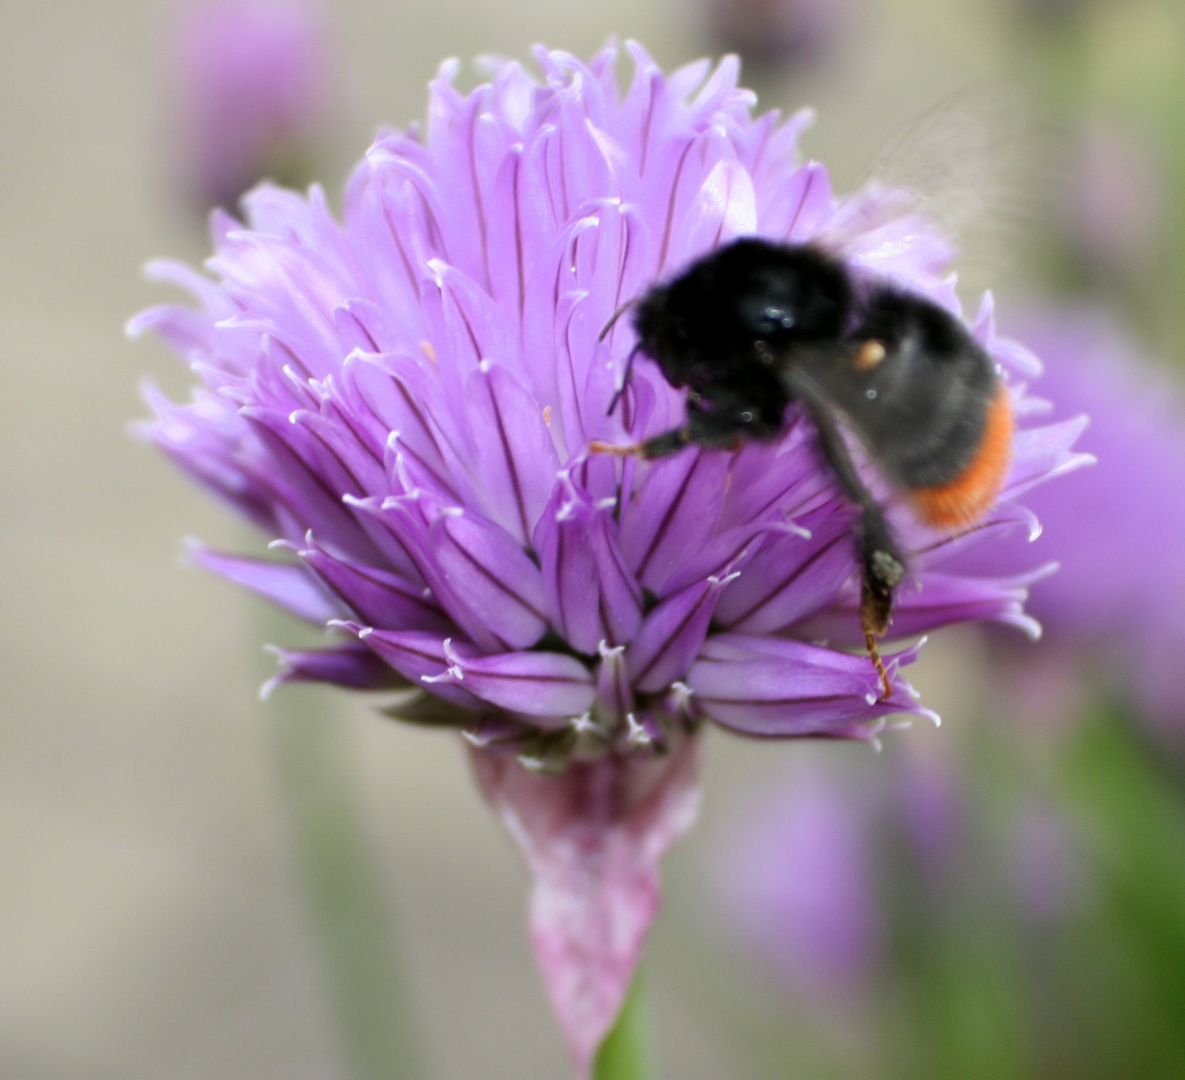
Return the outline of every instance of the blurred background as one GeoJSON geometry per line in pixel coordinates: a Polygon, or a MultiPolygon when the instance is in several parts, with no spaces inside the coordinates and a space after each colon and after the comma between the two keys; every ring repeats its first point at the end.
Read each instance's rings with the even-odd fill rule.
{"type": "Polygon", "coordinates": [[[667,901],[646,958],[662,1075],[670,1080],[1175,1077],[1185,1076],[1185,401],[1185,9],[1170,0],[618,0],[572,6],[533,0],[177,4],[163,0],[5,0],[0,48],[0,599],[0,1074],[12,1080],[555,1080],[569,1069],[526,944],[524,874],[473,787],[457,740],[387,721],[350,695],[287,687],[262,704],[256,690],[272,669],[261,642],[299,643],[299,630],[178,559],[186,534],[231,550],[256,541],[127,431],[146,375],[181,397],[190,378],[158,342],[125,340],[124,320],[163,295],[138,273],[149,257],[204,258],[204,216],[264,174],[336,191],[377,127],[421,119],[427,82],[444,56],[525,56],[535,41],[588,56],[611,35],[639,38],[668,69],[703,54],[738,49],[764,109],[814,105],[820,119],[803,143],[845,190],[892,137],[951,95],[990,86],[1027,100],[1031,190],[990,272],[1002,321],[1046,358],[1055,415],[1095,414],[1083,443],[1102,463],[1032,500],[1048,527],[1039,544],[1066,572],[1033,588],[1044,641],[962,627],[930,642],[913,679],[945,726],[889,733],[879,756],[862,746],[746,742],[709,732],[702,823],[666,862],[667,901]]]}

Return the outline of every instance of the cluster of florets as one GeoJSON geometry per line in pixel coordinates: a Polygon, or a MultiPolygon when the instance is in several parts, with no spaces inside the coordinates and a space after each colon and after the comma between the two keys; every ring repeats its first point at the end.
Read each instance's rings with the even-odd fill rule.
{"type": "MultiPolygon", "coordinates": [[[[185,469],[247,516],[292,557],[272,562],[195,550],[196,560],[345,638],[326,650],[283,653],[278,681],[321,680],[357,688],[414,687],[426,695],[406,712],[459,726],[477,745],[509,749],[534,765],[605,753],[653,752],[704,718],[752,735],[869,737],[887,714],[923,711],[896,673],[913,648],[890,660],[894,694],[881,701],[872,665],[842,648],[859,642],[850,509],[817,459],[808,423],[790,415],[781,439],[728,452],[693,449],[657,462],[620,461],[588,453],[590,441],[635,441],[678,424],[685,403],[648,362],[638,362],[621,410],[607,416],[634,338],[627,319],[597,339],[615,308],[719,243],[745,233],[828,247],[860,275],[886,277],[955,311],[947,241],[882,190],[837,200],[821,165],[797,161],[797,139],[809,115],[751,117],[752,95],[735,85],[736,63],[690,65],[667,78],[636,46],[633,83],[619,95],[613,49],[587,63],[541,50],[542,83],[511,62],[468,96],[453,89],[451,64],[434,83],[427,132],[382,134],[349,181],[340,224],[315,187],[307,198],[266,186],[245,199],[246,225],[216,214],[211,279],[170,263],[152,271],[192,291],[201,307],[165,305],[139,315],[132,328],[155,331],[187,359],[206,385],[184,406],[151,392],[150,437],[185,469]]],[[[1069,464],[1074,425],[1020,432],[1011,475],[990,523],[971,537],[936,537],[902,517],[897,527],[912,553],[912,584],[901,592],[894,630],[902,637],[968,618],[1020,622],[1025,582],[958,573],[963,549],[1027,519],[1012,497],[1036,480],[1069,464]]],[[[975,335],[1008,375],[1032,363],[1022,349],[993,335],[989,302],[974,325],[975,335]]],[[[1017,416],[1028,412],[1020,386],[1011,387],[1017,416]]]]}

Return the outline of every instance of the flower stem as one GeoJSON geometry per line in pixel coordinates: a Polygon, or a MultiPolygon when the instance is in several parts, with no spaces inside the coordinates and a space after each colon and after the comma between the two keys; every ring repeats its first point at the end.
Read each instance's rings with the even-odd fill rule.
{"type": "Polygon", "coordinates": [[[615,1023],[599,1049],[594,1065],[593,1080],[653,1080],[655,1074],[649,1012],[642,973],[638,971],[615,1023]]]}
{"type": "Polygon", "coordinates": [[[302,687],[283,696],[284,709],[273,711],[271,733],[299,881],[319,949],[322,971],[349,1074],[359,1080],[424,1080],[429,1074],[399,954],[392,901],[380,871],[361,804],[345,719],[328,705],[327,697],[313,688],[302,687]]]}

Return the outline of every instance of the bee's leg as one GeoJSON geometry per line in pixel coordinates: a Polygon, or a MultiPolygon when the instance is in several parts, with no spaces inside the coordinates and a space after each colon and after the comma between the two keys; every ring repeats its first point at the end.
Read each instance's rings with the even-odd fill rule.
{"type": "Polygon", "coordinates": [[[692,405],[689,409],[687,423],[682,430],[686,441],[702,447],[732,449],[736,447],[747,432],[752,422],[752,412],[742,408],[714,407],[707,411],[692,405]]]}
{"type": "Polygon", "coordinates": [[[689,407],[687,423],[679,427],[652,437],[640,443],[617,447],[599,442],[592,443],[593,450],[623,455],[637,453],[646,458],[656,458],[670,455],[692,444],[702,447],[732,449],[736,447],[743,436],[753,430],[753,411],[743,407],[702,409],[693,400],[689,407]]]}
{"type": "Polygon", "coordinates": [[[819,449],[834,472],[845,494],[860,510],[857,543],[862,578],[860,613],[861,626],[867,649],[882,683],[884,701],[891,695],[891,685],[875,641],[887,632],[891,619],[894,594],[905,574],[905,562],[882,508],[863,484],[852,462],[846,446],[827,408],[803,394],[803,398],[817,430],[819,449]]]}
{"type": "Polygon", "coordinates": [[[664,457],[677,452],[692,442],[689,426],[684,425],[641,442],[622,445],[612,444],[597,440],[590,442],[589,447],[593,452],[622,456],[640,455],[646,458],[664,457]]]}
{"type": "Polygon", "coordinates": [[[866,645],[883,686],[882,701],[891,695],[891,686],[876,644],[876,637],[884,637],[890,623],[895,590],[904,576],[904,563],[881,508],[875,502],[863,507],[859,527],[859,546],[862,574],[860,617],[866,645]]]}

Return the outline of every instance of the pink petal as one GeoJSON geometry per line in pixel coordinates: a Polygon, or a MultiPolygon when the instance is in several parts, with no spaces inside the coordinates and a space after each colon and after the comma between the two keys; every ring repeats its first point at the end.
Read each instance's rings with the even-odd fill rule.
{"type": "Polygon", "coordinates": [[[528,772],[512,757],[475,749],[472,756],[479,785],[523,853],[533,880],[530,908],[532,945],[554,1008],[574,1058],[578,1080],[587,1079],[594,1054],[617,1016],[660,901],[659,857],[693,823],[698,807],[697,740],[689,737],[667,757],[623,758],[612,754],[593,762],[574,762],[561,775],[549,776],[528,772]]]}
{"type": "Polygon", "coordinates": [[[188,543],[188,554],[194,563],[254,592],[277,604],[301,618],[322,626],[327,620],[344,614],[343,608],[304,567],[294,564],[233,555],[215,551],[196,541],[188,543]]]}
{"type": "Polygon", "coordinates": [[[512,652],[482,657],[450,655],[450,646],[446,643],[443,650],[450,662],[448,676],[455,686],[461,687],[499,708],[533,717],[544,727],[565,726],[569,719],[587,711],[593,704],[595,693],[592,677],[584,664],[569,655],[540,651],[512,652]]]}

